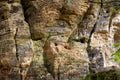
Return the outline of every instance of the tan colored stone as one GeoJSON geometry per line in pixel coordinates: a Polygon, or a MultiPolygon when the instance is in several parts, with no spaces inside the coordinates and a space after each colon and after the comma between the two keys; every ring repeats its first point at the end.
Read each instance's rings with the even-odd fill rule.
{"type": "MultiPolygon", "coordinates": [[[[6,78],[8,75],[8,78],[14,80],[17,79],[15,80],[20,80],[20,76],[22,76],[24,78],[23,76],[26,76],[27,70],[30,65],[30,64],[32,60],[33,55],[32,44],[30,37],[29,27],[27,23],[25,22],[24,17],[24,16],[21,4],[17,3],[9,4],[5,2],[2,3],[4,4],[0,4],[0,6],[2,6],[0,10],[3,12],[3,17],[1,14],[0,21],[0,39],[1,37],[0,42],[0,64],[2,67],[0,69],[1,72],[3,72],[8,69],[8,71],[4,73],[0,73],[3,77],[4,79],[6,74],[6,78]],[[16,75],[17,76],[13,79],[12,77],[10,78],[9,75],[14,76],[16,75]],[[25,72],[25,74],[24,75],[21,73],[25,72]]],[[[2,79],[1,75],[0,78],[1,79],[2,79]]],[[[23,78],[22,80],[24,80],[23,78]]]]}
{"type": "Polygon", "coordinates": [[[50,71],[54,76],[58,73],[70,75],[72,70],[74,71],[75,70],[76,73],[80,73],[78,72],[80,71],[75,68],[81,69],[82,66],[88,66],[89,60],[88,61],[88,56],[87,56],[85,48],[86,48],[85,46],[80,43],[74,43],[68,44],[67,42],[56,40],[51,39],[49,40],[45,43],[44,49],[44,53],[45,57],[44,55],[46,67],[48,67],[48,71],[50,71]],[[69,70],[69,67],[67,66],[72,66],[70,67],[74,68],[69,70]],[[77,65],[80,65],[78,68],[77,65]]]}
{"type": "Polygon", "coordinates": [[[49,34],[51,35],[64,34],[67,36],[69,37],[72,33],[77,27],[78,23],[79,25],[79,20],[80,20],[87,10],[89,6],[88,4],[83,1],[79,0],[77,1],[71,0],[70,4],[69,1],[70,0],[49,0],[49,3],[47,0],[41,1],[37,0],[39,1],[29,1],[29,3],[28,4],[32,6],[28,8],[25,12],[25,14],[29,16],[28,18],[27,16],[27,20],[30,25],[31,35],[32,33],[32,38],[36,40],[41,39],[45,37],[43,33],[49,34]],[[32,18],[32,22],[31,20],[32,18]],[[66,34],[67,31],[67,35],[66,34]]]}

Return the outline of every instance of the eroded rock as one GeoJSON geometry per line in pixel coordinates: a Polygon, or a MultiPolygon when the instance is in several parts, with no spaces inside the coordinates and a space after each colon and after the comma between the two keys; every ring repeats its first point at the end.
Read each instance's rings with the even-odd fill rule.
{"type": "Polygon", "coordinates": [[[120,30],[119,12],[114,15],[111,14],[110,9],[107,4],[102,6],[102,7],[98,4],[90,3],[86,0],[8,0],[2,0],[0,3],[0,80],[5,80],[9,79],[14,80],[28,80],[65,80],[69,79],[74,80],[78,80],[86,75],[90,72],[99,72],[99,70],[103,70],[111,66],[115,66],[119,67],[119,63],[115,62],[115,61],[110,59],[112,54],[116,50],[112,47],[114,43],[120,43],[120,38],[119,34],[120,30]]]}
{"type": "Polygon", "coordinates": [[[28,69],[31,62],[33,56],[32,43],[30,37],[29,27],[27,23],[24,20],[24,15],[23,13],[21,4],[17,3],[9,4],[5,2],[0,4],[1,6],[1,10],[0,12],[3,12],[3,15],[1,16],[0,27],[0,56],[1,54],[0,63],[1,66],[0,71],[1,71],[0,75],[0,79],[3,80],[7,79],[18,80],[24,80],[28,69]]]}
{"type": "Polygon", "coordinates": [[[78,42],[68,43],[64,41],[60,41],[63,39],[59,39],[59,40],[55,37],[50,38],[45,44],[44,49],[44,54],[45,64],[49,72],[53,75],[55,79],[70,79],[75,80],[73,79],[79,80],[80,77],[85,76],[88,72],[89,65],[88,67],[88,65],[89,61],[86,50],[86,47],[82,44],[78,42]]]}
{"type": "Polygon", "coordinates": [[[39,1],[39,0],[37,1],[30,1],[23,4],[25,4],[25,10],[26,8],[25,13],[27,22],[30,24],[30,28],[32,37],[32,39],[40,39],[46,37],[45,33],[49,35],[52,35],[63,34],[67,36],[70,36],[72,32],[73,31],[77,28],[77,24],[78,24],[80,19],[81,19],[83,15],[86,11],[88,9],[89,5],[83,1],[79,0],[76,1],[72,0],[69,4],[69,0],[51,0],[47,1],[49,0],[39,1]],[[26,4],[27,4],[29,5],[26,6],[26,4]],[[31,20],[32,18],[32,22],[31,20]],[[28,7],[29,6],[31,7],[28,7]]]}

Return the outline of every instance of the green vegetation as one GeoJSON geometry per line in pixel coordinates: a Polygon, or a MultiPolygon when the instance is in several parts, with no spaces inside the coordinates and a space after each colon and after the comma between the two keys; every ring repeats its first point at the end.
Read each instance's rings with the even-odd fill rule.
{"type": "Polygon", "coordinates": [[[113,59],[118,62],[120,62],[120,44],[114,44],[114,47],[118,50],[112,55],[112,59],[113,59]]]}
{"type": "Polygon", "coordinates": [[[105,71],[96,73],[92,73],[86,76],[87,77],[83,80],[119,80],[120,79],[119,75],[120,77],[120,70],[116,69],[112,69],[114,70],[105,71]]]}

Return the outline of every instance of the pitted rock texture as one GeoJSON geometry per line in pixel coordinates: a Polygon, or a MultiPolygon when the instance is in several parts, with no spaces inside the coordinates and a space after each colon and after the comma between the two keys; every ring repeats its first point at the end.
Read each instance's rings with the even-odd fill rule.
{"type": "Polygon", "coordinates": [[[70,1],[74,4],[70,4],[69,1],[70,0],[43,0],[45,1],[41,0],[37,0],[39,1],[30,1],[24,2],[25,13],[26,17],[26,21],[29,23],[32,37],[32,39],[37,40],[42,39],[49,36],[58,35],[62,35],[62,34],[66,36],[67,37],[69,37],[72,33],[77,27],[78,23],[79,25],[80,20],[87,10],[89,6],[89,5],[82,0],[81,2],[81,0],[77,0],[77,1],[72,0],[70,1]]]}
{"type": "Polygon", "coordinates": [[[17,3],[8,4],[7,2],[0,2],[0,13],[1,11],[0,20],[0,67],[0,80],[7,80],[5,79],[14,80],[24,80],[28,69],[33,56],[32,41],[30,37],[29,27],[27,23],[25,22],[24,17],[24,16],[21,4],[17,3]]]}
{"type": "Polygon", "coordinates": [[[59,78],[57,79],[65,79],[63,78],[68,79],[79,80],[81,76],[82,77],[85,76],[87,73],[88,75],[89,69],[89,64],[88,66],[89,60],[87,55],[86,46],[78,42],[73,42],[72,44],[72,42],[68,44],[67,42],[59,40],[55,37],[52,37],[45,43],[44,50],[45,66],[47,67],[49,72],[53,74],[52,75],[56,78],[55,79],[59,78]]]}
{"type": "MultiPolygon", "coordinates": [[[[115,50],[113,47],[113,44],[120,43],[120,14],[118,10],[117,13],[112,12],[107,4],[102,6],[100,4],[96,4],[88,2],[88,0],[2,0],[0,3],[0,80],[79,80],[84,78],[88,74],[92,72],[98,72],[106,68],[113,66],[119,67],[119,63],[115,62],[115,61],[110,59],[115,50]]],[[[120,6],[118,4],[115,8],[120,6]]],[[[115,3],[111,3],[112,6],[115,3]]]]}

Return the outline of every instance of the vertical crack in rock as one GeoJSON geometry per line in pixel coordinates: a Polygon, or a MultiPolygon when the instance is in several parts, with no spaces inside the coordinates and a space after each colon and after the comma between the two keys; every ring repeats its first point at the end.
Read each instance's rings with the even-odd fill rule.
{"type": "MultiPolygon", "coordinates": [[[[67,48],[70,47],[68,42],[67,44],[68,37],[72,34],[75,28],[76,30],[77,24],[78,24],[80,19],[84,14],[87,10],[89,6],[87,3],[84,3],[84,0],[77,0],[79,1],[72,0],[72,5],[69,5],[68,0],[64,1],[64,0],[38,0],[34,1],[30,1],[30,6],[25,4],[24,0],[22,3],[24,7],[24,12],[26,17],[26,21],[29,23],[31,31],[32,39],[37,41],[38,40],[43,40],[45,41],[48,37],[50,35],[52,36],[45,42],[44,54],[46,54],[47,55],[43,58],[47,60],[45,61],[47,62],[43,63],[48,65],[47,71],[49,71],[52,75],[55,78],[60,80],[61,79],[65,77],[66,78],[70,77],[76,80],[77,79],[81,77],[79,76],[85,75],[88,71],[88,59],[86,50],[84,51],[78,49],[83,49],[84,47],[82,44],[75,42],[73,48],[67,48]],[[80,72],[78,72],[82,70],[85,69],[85,71],[80,72]],[[70,67],[74,69],[69,69],[71,68],[66,66],[72,66],[70,67]],[[62,59],[65,59],[65,61],[62,61],[62,59]],[[81,55],[83,56],[81,60],[81,55]],[[82,53],[80,54],[76,54],[78,53],[82,53]],[[71,55],[75,55],[75,56],[71,56],[71,55]],[[85,54],[82,54],[83,52],[85,54]],[[78,56],[76,57],[75,57],[76,55],[78,56]],[[67,76],[65,75],[66,73],[67,75],[67,76]],[[49,43],[46,42],[48,41],[49,43]],[[84,62],[84,66],[83,64],[84,62]],[[72,75],[73,73],[73,77],[72,75]],[[83,59],[84,58],[86,59],[83,59]],[[71,60],[72,59],[74,60],[71,60]],[[72,65],[73,64],[75,65],[72,65]],[[60,65],[62,66],[59,66],[60,65]]],[[[31,68],[34,67],[32,68],[39,67],[36,65],[32,65],[31,68]]],[[[35,56],[35,60],[38,57],[38,56],[35,56]]],[[[39,55],[43,53],[41,53],[39,52],[39,55]]],[[[39,73],[36,73],[37,76],[39,73]]],[[[42,73],[42,69],[41,71],[40,73],[42,73]]],[[[26,3],[29,4],[29,2],[26,3]]],[[[40,70],[40,69],[41,68],[37,69],[40,70]]],[[[38,71],[36,70],[35,70],[36,72],[38,71]]],[[[40,45],[39,48],[41,47],[40,45]]],[[[41,63],[36,63],[39,64],[41,63]]],[[[37,51],[36,54],[37,55],[37,51]]]]}
{"type": "Polygon", "coordinates": [[[109,23],[109,32],[110,30],[110,29],[112,25],[112,21],[116,14],[115,12],[112,12],[110,16],[109,23]]]}
{"type": "Polygon", "coordinates": [[[112,21],[112,16],[111,14],[109,21],[109,32],[111,27],[112,21]]]}
{"type": "Polygon", "coordinates": [[[18,28],[16,28],[15,36],[14,37],[16,50],[16,57],[19,62],[19,57],[17,45],[16,38],[18,30],[18,28]]]}
{"type": "Polygon", "coordinates": [[[89,54],[89,50],[91,41],[92,34],[95,32],[96,26],[97,24],[102,11],[102,7],[101,6],[96,19],[95,21],[97,22],[95,22],[89,35],[89,38],[87,44],[87,48],[89,54]]]}
{"type": "Polygon", "coordinates": [[[8,5],[10,5],[10,6],[11,26],[14,28],[12,28],[14,32],[14,37],[16,52],[16,57],[19,63],[18,62],[20,71],[21,79],[21,80],[25,80],[27,73],[29,67],[32,60],[33,54],[32,46],[32,42],[30,38],[30,33],[28,24],[25,22],[24,14],[22,9],[22,5],[20,3],[16,2],[13,3],[8,5]]]}
{"type": "Polygon", "coordinates": [[[90,72],[92,72],[91,67],[90,63],[91,64],[92,64],[91,60],[92,58],[91,57],[91,53],[92,55],[91,50],[92,50],[90,45],[91,41],[92,34],[94,33],[96,28],[97,22],[98,21],[96,21],[92,30],[90,33],[89,38],[87,44],[87,48],[86,49],[88,54],[89,60],[90,61],[89,66],[90,72]]]}
{"type": "MultiPolygon", "coordinates": [[[[43,51],[42,47],[45,42],[43,42],[37,39],[38,40],[34,40],[32,37],[32,33],[36,33],[36,35],[39,34],[35,31],[33,32],[31,28],[33,26],[29,25],[34,23],[30,23],[32,22],[36,23],[36,16],[31,14],[36,14],[40,12],[33,12],[37,9],[35,9],[31,11],[28,11],[35,6],[34,5],[33,3],[36,2],[33,0],[21,0],[21,4],[23,9],[24,15],[25,20],[29,26],[29,28],[30,36],[34,45],[33,47],[34,49],[34,53],[35,53],[30,66],[29,67],[26,77],[26,80],[30,80],[32,78],[35,80],[41,79],[40,80],[46,79],[53,80],[53,78],[49,72],[48,74],[48,72],[45,66],[44,67],[43,55],[43,51]],[[34,19],[32,18],[33,20],[30,19],[31,22],[28,21],[29,17],[34,17],[34,19]],[[26,14],[26,10],[27,12],[29,14],[26,14]]],[[[48,35],[44,41],[48,41],[47,40],[49,36],[48,35]]],[[[22,66],[23,65],[20,65],[21,69],[21,73],[23,68],[22,66]]],[[[37,2],[41,2],[42,1],[35,1],[37,2]]],[[[23,78],[22,75],[21,77],[23,78]]],[[[38,19],[40,19],[39,17],[38,19]]],[[[41,36],[40,34],[39,36],[41,36]]],[[[35,4],[36,6],[36,3],[35,4]]]]}
{"type": "Polygon", "coordinates": [[[91,42],[92,35],[93,35],[95,31],[99,20],[101,15],[102,15],[102,7],[101,7],[98,13],[97,17],[95,21],[96,21],[93,26],[91,32],[90,32],[87,44],[87,49],[89,60],[90,61],[89,66],[90,72],[93,72],[93,70],[91,69],[93,65],[92,58],[93,58],[93,54],[92,50],[95,51],[93,50],[97,51],[99,50],[91,48],[91,44],[90,46],[91,42]]]}
{"type": "MultiPolygon", "coordinates": [[[[99,14],[96,20],[96,23],[95,23],[93,28],[90,33],[88,42],[87,46],[88,45],[87,49],[89,57],[89,59],[91,63],[90,64],[89,63],[91,72],[97,72],[97,70],[102,68],[106,66],[107,62],[106,64],[108,56],[107,54],[111,53],[110,52],[106,50],[106,46],[108,47],[108,45],[111,44],[106,42],[112,41],[110,39],[109,33],[113,17],[114,17],[114,14],[108,15],[110,14],[106,12],[107,10],[107,8],[101,7],[99,13],[99,14]],[[98,42],[97,40],[98,38],[98,42]]],[[[110,46],[109,46],[110,49],[112,47],[110,46]]]]}
{"type": "Polygon", "coordinates": [[[113,19],[115,15],[111,12],[109,16],[106,11],[107,7],[103,11],[104,6],[101,2],[101,7],[97,4],[89,4],[84,2],[85,0],[49,0],[9,0],[10,2],[5,0],[0,2],[0,76],[0,80],[37,80],[62,80],[62,79],[66,80],[70,79],[71,80],[79,80],[87,75],[90,71],[99,71],[96,69],[103,69],[105,62],[107,66],[107,64],[109,57],[112,51],[111,47],[113,43],[113,37],[115,38],[114,40],[119,39],[118,32],[119,30],[115,31],[115,34],[112,32],[113,28],[118,27],[118,29],[120,25],[118,16],[115,20],[113,19]],[[33,53],[33,46],[35,51],[33,53]],[[32,35],[32,40],[31,38],[32,35]],[[20,2],[21,1],[21,5],[20,2]]]}
{"type": "Polygon", "coordinates": [[[97,20],[94,25],[92,30],[91,30],[87,44],[87,50],[89,54],[90,44],[92,35],[95,31],[97,23],[97,20]]]}
{"type": "Polygon", "coordinates": [[[15,43],[16,53],[16,57],[19,63],[20,75],[20,80],[24,80],[22,78],[21,71],[22,73],[22,67],[19,60],[19,54],[18,50],[19,50],[17,43],[17,39],[16,36],[17,38],[18,28],[16,28],[15,36],[14,37],[15,43]]]}
{"type": "Polygon", "coordinates": [[[23,13],[25,22],[27,23],[29,27],[30,37],[31,38],[32,38],[31,35],[31,31],[29,22],[27,20],[27,14],[26,16],[25,11],[28,10],[26,9],[30,7],[29,4],[30,1],[33,1],[31,0],[21,0],[21,2],[23,13]],[[26,3],[27,3],[27,4],[26,5],[26,3]]]}

